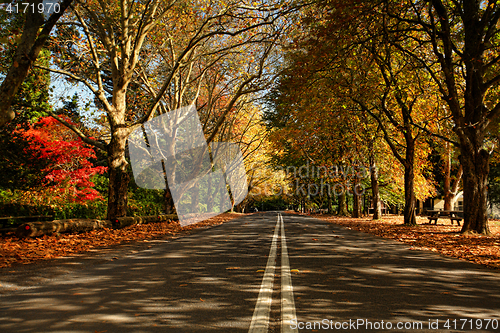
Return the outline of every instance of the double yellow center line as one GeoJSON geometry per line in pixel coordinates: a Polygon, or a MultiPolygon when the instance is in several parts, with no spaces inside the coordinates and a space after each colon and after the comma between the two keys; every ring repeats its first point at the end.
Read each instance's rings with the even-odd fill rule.
{"type": "Polygon", "coordinates": [[[288,254],[286,243],[284,224],[282,215],[278,212],[278,218],[273,237],[267,263],[256,306],[253,314],[252,321],[250,326],[249,333],[267,333],[269,326],[270,311],[272,300],[272,294],[276,261],[277,245],[280,229],[281,231],[281,333],[296,332],[298,330],[292,330],[290,324],[292,319],[296,318],[295,308],[288,254]]]}

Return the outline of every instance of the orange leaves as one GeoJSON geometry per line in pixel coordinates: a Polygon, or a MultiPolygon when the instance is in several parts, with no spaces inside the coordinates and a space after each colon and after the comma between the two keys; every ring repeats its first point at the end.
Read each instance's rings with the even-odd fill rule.
{"type": "MultiPolygon", "coordinates": [[[[0,267],[9,267],[15,264],[26,264],[41,260],[45,260],[78,253],[86,252],[99,247],[103,247],[135,241],[163,237],[179,236],[197,228],[220,224],[240,216],[237,214],[222,214],[213,218],[185,227],[180,227],[179,223],[167,222],[155,223],[131,226],[121,229],[102,229],[80,234],[68,234],[45,236],[37,238],[32,238],[20,239],[11,234],[0,236],[0,267]]],[[[112,259],[118,259],[117,256],[112,259]]]]}
{"type": "Polygon", "coordinates": [[[478,235],[465,235],[459,234],[461,227],[441,224],[435,225],[423,224],[427,219],[423,218],[418,227],[408,227],[403,225],[403,216],[393,216],[385,217],[380,221],[374,221],[369,218],[359,219],[342,218],[320,215],[315,216],[315,217],[352,229],[376,235],[385,238],[393,239],[411,245],[410,250],[426,250],[470,261],[479,264],[494,268],[500,268],[500,249],[498,239],[500,235],[500,221],[491,221],[490,226],[493,236],[490,237],[478,235]]]}

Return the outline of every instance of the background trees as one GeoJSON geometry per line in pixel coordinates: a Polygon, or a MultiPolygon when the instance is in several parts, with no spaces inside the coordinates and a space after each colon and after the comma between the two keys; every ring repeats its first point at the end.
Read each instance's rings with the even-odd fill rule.
{"type": "MultiPolygon", "coordinates": [[[[331,165],[356,162],[376,166],[375,146],[380,144],[376,138],[383,136],[392,153],[404,168],[405,224],[415,224],[416,193],[416,175],[421,183],[426,166],[426,148],[423,144],[420,129],[413,124],[429,119],[436,104],[436,93],[427,85],[426,74],[414,60],[390,44],[385,42],[384,25],[375,20],[373,14],[363,12],[364,8],[358,9],[355,4],[347,6],[336,2],[318,6],[311,10],[302,27],[302,33],[290,47],[289,68],[276,93],[275,114],[270,116],[278,127],[282,124],[277,136],[292,141],[297,142],[293,151],[302,151],[306,160],[314,160],[313,155],[324,159],[332,156],[331,165]]],[[[372,168],[374,207],[377,207],[377,172],[372,168]]],[[[428,190],[420,191],[419,199],[423,199],[429,194],[428,190]]],[[[428,182],[424,181],[419,187],[431,187],[428,182]]],[[[354,216],[360,215],[354,210],[354,216]]]]}
{"type": "Polygon", "coordinates": [[[174,2],[151,1],[143,2],[122,1],[118,2],[93,1],[79,4],[72,9],[72,14],[59,29],[60,38],[54,46],[54,51],[59,53],[58,68],[37,66],[50,71],[66,75],[69,79],[80,82],[93,92],[106,115],[110,139],[105,144],[92,139],[73,126],[69,126],[87,143],[107,152],[109,170],[108,219],[126,215],[128,176],[126,156],[126,141],[131,132],[154,116],[194,102],[203,97],[201,102],[208,142],[214,139],[229,114],[234,111],[240,97],[263,89],[263,77],[268,74],[267,61],[280,30],[275,25],[282,14],[275,5],[248,6],[239,1],[225,3],[201,1],[195,2],[180,1],[174,2]],[[212,87],[204,85],[204,77],[218,68],[221,74],[212,87]],[[238,54],[245,55],[249,61],[244,65],[227,63],[231,59],[238,59],[238,54]],[[136,98],[141,90],[147,97],[136,98]]]}
{"type": "MultiPolygon", "coordinates": [[[[404,2],[382,1],[355,2],[318,1],[309,12],[291,47],[297,55],[290,65],[294,73],[307,72],[316,89],[319,82],[318,75],[329,80],[336,90],[333,94],[337,97],[343,94],[376,120],[392,152],[405,168],[405,223],[414,224],[414,215],[413,172],[416,156],[426,159],[425,154],[417,153],[418,145],[426,152],[425,142],[418,140],[425,132],[459,146],[464,185],[464,232],[489,233],[486,216],[488,161],[493,146],[489,134],[498,114],[498,75],[496,69],[498,65],[497,23],[500,16],[497,2],[482,2],[465,0],[456,2],[439,0],[428,2],[404,2]],[[448,119],[454,120],[452,126],[456,139],[446,131],[448,119]]],[[[446,198],[453,190],[451,184],[445,181],[446,198]]],[[[298,102],[291,100],[287,105],[292,106],[298,102]]]]}
{"type": "Polygon", "coordinates": [[[463,168],[464,200],[464,223],[463,232],[471,231],[488,234],[487,213],[487,181],[489,169],[488,162],[491,149],[488,144],[487,135],[491,123],[496,117],[500,109],[497,99],[499,77],[497,71],[499,58],[497,34],[500,15],[499,5],[494,1],[483,2],[467,0],[457,1],[444,1],[439,0],[428,2],[398,2],[384,1],[379,10],[381,14],[393,23],[387,28],[388,42],[420,62],[429,74],[430,80],[437,88],[442,99],[446,104],[454,123],[453,131],[457,134],[460,151],[460,160],[463,168]]]}
{"type": "MultiPolygon", "coordinates": [[[[454,194],[460,189],[459,180],[463,178],[465,223],[463,230],[488,233],[486,205],[489,155],[494,149],[498,134],[499,90],[497,25],[500,13],[497,2],[457,1],[328,1],[298,2],[192,1],[64,1],[65,15],[4,16],[0,62],[4,72],[2,113],[12,104],[19,117],[4,133],[3,141],[8,149],[33,145],[26,136],[18,141],[16,126],[24,124],[26,131],[34,130],[30,124],[51,113],[89,145],[99,151],[97,159],[105,158],[108,168],[108,219],[127,214],[130,173],[127,158],[127,138],[154,117],[188,105],[196,105],[207,142],[230,141],[239,144],[247,158],[247,168],[261,166],[271,160],[283,168],[308,164],[317,167],[362,166],[370,170],[370,178],[332,176],[325,180],[329,185],[340,183],[347,189],[362,185],[370,189],[376,219],[379,215],[379,198],[400,197],[404,188],[404,223],[415,224],[416,199],[423,200],[434,191],[429,154],[440,151],[445,163],[441,178],[447,209],[454,194]],[[69,120],[52,109],[49,100],[49,72],[65,76],[68,82],[79,83],[92,93],[99,129],[73,110],[69,120]],[[269,93],[265,119],[269,135],[259,121],[264,93],[269,93]],[[459,156],[461,167],[453,163],[453,156],[459,156]],[[13,75],[24,84],[16,88],[13,75]]],[[[281,179],[266,167],[263,173],[249,171],[253,185],[281,179]]],[[[331,209],[336,196],[298,196],[298,202],[310,199],[331,209]]],[[[360,196],[353,195],[352,216],[361,215],[360,196]]],[[[299,189],[320,179],[289,179],[299,189]]],[[[174,209],[168,187],[164,194],[164,211],[174,209]]],[[[346,198],[341,194],[338,199],[338,213],[347,214],[346,198]]],[[[17,165],[28,165],[30,157],[26,156],[17,165]]],[[[24,179],[36,182],[38,178],[32,173],[24,179]]]]}
{"type": "Polygon", "coordinates": [[[48,8],[39,11],[39,5],[43,5],[43,0],[37,0],[33,1],[22,1],[30,5],[30,10],[19,12],[10,8],[13,12],[8,11],[8,4],[5,4],[0,12],[0,19],[3,24],[10,21],[14,22],[10,29],[5,30],[11,33],[8,37],[4,35],[3,40],[16,43],[15,53],[4,78],[0,86],[0,126],[15,118],[15,112],[11,109],[11,105],[18,91],[49,37],[49,35],[57,21],[60,19],[73,0],[62,0],[59,4],[58,10],[55,12],[53,7],[49,13],[48,8]],[[20,29],[19,25],[23,25],[22,33],[20,29]],[[36,8],[36,10],[31,10],[31,8],[36,8]]]}

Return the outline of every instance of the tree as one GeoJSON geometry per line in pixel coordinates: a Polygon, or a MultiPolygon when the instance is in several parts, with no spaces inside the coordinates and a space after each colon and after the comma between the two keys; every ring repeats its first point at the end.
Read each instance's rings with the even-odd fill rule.
{"type": "Polygon", "coordinates": [[[452,177],[452,158],[453,156],[450,142],[445,142],[444,167],[444,182],[443,186],[444,196],[444,210],[452,210],[452,201],[458,193],[460,182],[463,174],[463,170],[462,165],[459,166],[455,177],[452,177]]]}
{"type": "MultiPolygon", "coordinates": [[[[0,86],[0,126],[15,118],[15,113],[11,108],[15,96],[29,72],[33,64],[42,50],[49,37],[50,32],[72,2],[72,0],[62,0],[59,6],[59,11],[51,13],[47,20],[45,18],[44,13],[37,10],[27,10],[26,15],[18,13],[10,15],[20,16],[21,15],[25,16],[24,26],[10,67],[0,86]]],[[[43,2],[42,0],[37,0],[24,2],[38,9],[43,2]]],[[[8,12],[2,10],[0,16],[8,15],[8,12]]],[[[13,30],[13,35],[16,35],[13,30]]]]}
{"type": "Polygon", "coordinates": [[[268,127],[272,130],[271,139],[276,150],[274,163],[286,171],[290,166],[293,171],[287,173],[291,182],[294,183],[294,192],[302,199],[326,196],[327,205],[331,213],[331,204],[333,196],[339,196],[338,215],[348,215],[347,204],[347,193],[353,193],[353,217],[361,217],[361,181],[367,174],[368,168],[363,165],[364,159],[363,144],[356,132],[360,130],[353,116],[345,111],[345,99],[337,95],[323,77],[324,71],[320,75],[308,72],[318,70],[313,66],[304,66],[303,58],[310,59],[308,53],[303,56],[290,55],[290,62],[276,89],[269,95],[270,105],[265,117],[268,127]],[[297,171],[304,167],[314,175],[304,175],[297,171]]]}
{"type": "MultiPolygon", "coordinates": [[[[405,173],[405,224],[415,224],[415,177],[423,172],[424,163],[416,163],[425,160],[425,147],[419,148],[422,131],[413,124],[428,118],[436,99],[433,87],[427,85],[427,74],[416,61],[388,43],[384,31],[384,23],[374,19],[374,14],[366,10],[366,5],[357,3],[347,4],[336,2],[319,2],[318,6],[312,9],[304,21],[307,27],[291,47],[290,76],[294,76],[295,84],[287,90],[292,92],[282,99],[285,110],[290,109],[291,116],[281,116],[286,119],[292,118],[291,127],[307,128],[309,123],[313,124],[306,135],[315,139],[319,137],[318,132],[325,128],[327,133],[341,133],[335,148],[341,147],[362,161],[364,156],[370,156],[365,163],[371,162],[373,182],[372,189],[377,190],[377,177],[373,152],[373,138],[380,129],[393,154],[404,167],[405,173]],[[301,108],[306,111],[307,116],[295,117],[295,109],[301,108]],[[357,124],[344,133],[340,130],[344,124],[357,124]],[[360,133],[364,133],[363,142],[357,142],[356,138],[360,133]],[[370,115],[376,122],[375,128],[370,124],[372,120],[365,115],[370,115]],[[316,118],[327,118],[319,124],[315,122],[316,118]],[[324,126],[329,121],[333,124],[324,126]],[[356,125],[361,123],[365,126],[356,125]]],[[[334,150],[330,143],[321,155],[326,156],[334,150]]],[[[323,150],[316,144],[311,144],[311,148],[318,152],[323,150]]],[[[378,201],[375,192],[375,208],[378,201]]]]}
{"type": "Polygon", "coordinates": [[[500,64],[498,30],[499,32],[500,4],[492,0],[483,2],[474,0],[448,1],[433,0],[432,1],[400,2],[384,1],[383,14],[397,21],[397,28],[391,29],[392,43],[421,63],[427,70],[447,106],[454,123],[453,130],[458,138],[457,145],[460,149],[460,160],[463,168],[464,218],[463,233],[474,232],[485,234],[490,234],[487,217],[487,190],[489,167],[489,157],[491,149],[486,138],[490,127],[497,117],[500,110],[498,99],[498,92],[500,81],[498,70],[500,64]],[[402,28],[408,33],[399,34],[402,28]]]}
{"type": "Polygon", "coordinates": [[[414,128],[413,123],[416,119],[416,110],[420,109],[420,117],[425,116],[425,103],[429,103],[432,97],[430,89],[424,88],[425,76],[423,79],[420,69],[389,45],[372,46],[371,53],[374,59],[374,64],[378,71],[375,75],[379,75],[383,80],[379,95],[374,98],[370,95],[366,101],[356,96],[354,100],[360,105],[362,109],[374,117],[382,129],[385,139],[394,155],[405,168],[405,196],[404,223],[410,225],[416,225],[416,218],[415,214],[416,200],[414,189],[415,175],[415,157],[419,136],[423,133],[418,129],[414,128]],[[398,142],[398,135],[403,137],[404,143],[398,142]]]}
{"type": "MultiPolygon", "coordinates": [[[[66,75],[69,79],[81,82],[93,92],[106,114],[110,133],[110,141],[105,143],[91,139],[78,129],[61,119],[63,123],[73,130],[86,142],[107,152],[109,172],[108,219],[125,216],[127,206],[128,164],[125,157],[127,139],[132,132],[154,117],[176,107],[189,104],[197,97],[196,90],[186,99],[178,98],[173,106],[166,101],[168,95],[181,96],[185,83],[193,81],[190,75],[183,76],[187,81],[178,81],[180,72],[191,68],[192,60],[203,45],[212,44],[205,56],[210,56],[225,58],[231,55],[229,51],[248,44],[261,45],[259,53],[255,55],[258,60],[249,70],[230,81],[233,94],[217,117],[207,141],[213,140],[225,119],[241,96],[254,92],[263,88],[259,80],[264,73],[265,65],[277,33],[273,27],[282,13],[272,4],[261,7],[245,6],[243,2],[217,3],[179,1],[165,2],[157,0],[149,1],[99,1],[80,3],[71,12],[75,15],[61,28],[60,36],[68,38],[71,42],[66,44],[59,43],[55,48],[65,55],[60,57],[59,68],[38,67],[54,72],[66,75]],[[130,86],[138,83],[149,95],[147,109],[132,109],[129,102],[130,86]],[[170,62],[163,67],[165,42],[170,43],[179,42],[171,49],[170,62]],[[69,28],[70,23],[79,28],[69,28]]],[[[194,76],[204,75],[202,67],[194,76]]]]}
{"type": "MultiPolygon", "coordinates": [[[[48,165],[40,171],[44,174],[43,181],[36,187],[48,189],[53,193],[47,197],[55,196],[62,198],[63,201],[76,202],[84,202],[101,198],[98,192],[92,189],[93,184],[90,180],[93,175],[105,173],[106,167],[95,167],[89,160],[96,157],[93,149],[85,146],[81,139],[79,138],[71,131],[52,117],[43,117],[35,124],[26,130],[19,130],[23,136],[27,138],[31,144],[28,151],[43,162],[48,160],[48,165]]],[[[71,120],[65,117],[65,122],[72,123],[71,120]]]]}
{"type": "MultiPolygon", "coordinates": [[[[48,162],[40,158],[40,151],[30,149],[34,144],[32,140],[24,135],[21,130],[27,130],[41,118],[49,115],[52,107],[49,102],[50,86],[50,74],[38,69],[33,69],[28,74],[26,78],[21,84],[17,93],[11,101],[11,108],[17,112],[18,116],[11,122],[0,128],[0,166],[3,171],[0,177],[0,187],[7,189],[17,189],[26,190],[36,187],[43,182],[45,174],[43,170],[48,167],[48,162]]],[[[9,37],[12,32],[22,28],[23,18],[20,14],[3,17],[0,38],[8,41],[2,45],[2,52],[0,52],[0,75],[4,76],[7,72],[9,66],[13,61],[16,50],[16,44],[13,38],[9,37]]],[[[51,56],[45,48],[40,53],[39,61],[48,65],[51,56]]],[[[7,12],[0,11],[0,16],[8,15],[7,12]]]]}
{"type": "MultiPolygon", "coordinates": [[[[10,167],[16,167],[16,176],[27,177],[18,181],[11,179],[5,184],[3,176],[0,186],[7,191],[9,197],[3,200],[23,206],[35,207],[54,212],[54,208],[61,208],[63,212],[74,204],[86,206],[90,203],[102,199],[98,191],[94,189],[93,177],[106,171],[105,167],[94,166],[91,160],[95,159],[95,153],[93,149],[87,146],[71,131],[51,117],[43,117],[34,124],[30,124],[25,127],[17,127],[10,136],[23,141],[24,144],[17,153],[20,158],[14,160],[8,156],[2,163],[8,176],[10,167]]],[[[65,117],[66,121],[71,122],[71,120],[65,117]]]]}

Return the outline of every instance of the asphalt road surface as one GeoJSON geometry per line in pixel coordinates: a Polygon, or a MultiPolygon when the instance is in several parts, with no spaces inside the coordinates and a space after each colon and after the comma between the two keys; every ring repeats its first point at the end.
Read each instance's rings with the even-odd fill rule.
{"type": "Polygon", "coordinates": [[[216,227],[199,231],[191,235],[171,240],[160,240],[123,246],[80,257],[56,260],[48,264],[27,265],[21,268],[0,270],[0,332],[69,332],[73,333],[126,332],[148,333],[153,332],[362,332],[500,332],[500,271],[491,270],[426,251],[411,250],[407,245],[338,227],[313,218],[274,212],[257,214],[236,219],[216,227]]]}

